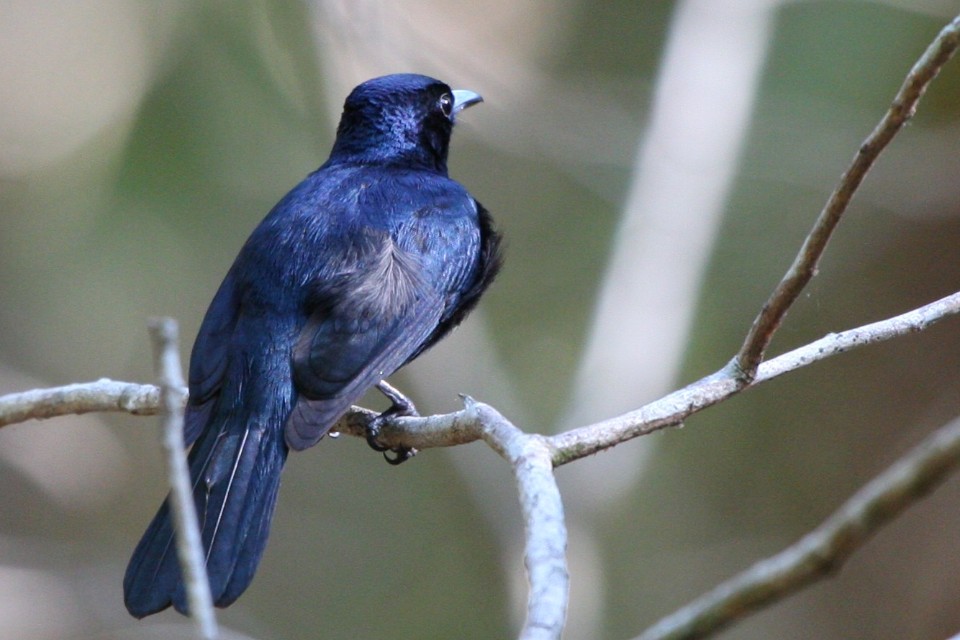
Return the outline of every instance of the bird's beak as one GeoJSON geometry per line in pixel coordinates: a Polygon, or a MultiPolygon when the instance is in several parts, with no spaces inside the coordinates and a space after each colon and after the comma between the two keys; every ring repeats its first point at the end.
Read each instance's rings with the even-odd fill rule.
{"type": "Polygon", "coordinates": [[[453,113],[457,113],[466,108],[481,102],[483,101],[483,97],[473,91],[465,90],[453,90],[452,94],[454,98],[454,102],[453,113]]]}

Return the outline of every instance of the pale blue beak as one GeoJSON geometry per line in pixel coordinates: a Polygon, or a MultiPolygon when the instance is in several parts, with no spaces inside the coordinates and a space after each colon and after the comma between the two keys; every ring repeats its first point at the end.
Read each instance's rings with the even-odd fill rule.
{"type": "Polygon", "coordinates": [[[453,90],[452,93],[454,100],[453,112],[454,114],[466,108],[479,103],[483,101],[482,96],[475,92],[467,90],[453,90]]]}

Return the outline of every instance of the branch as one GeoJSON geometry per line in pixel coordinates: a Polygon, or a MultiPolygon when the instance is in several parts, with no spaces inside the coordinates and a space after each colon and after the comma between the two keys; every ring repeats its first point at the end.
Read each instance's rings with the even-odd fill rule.
{"type": "Polygon", "coordinates": [[[525,527],[524,559],[530,585],[528,597],[526,619],[519,640],[557,640],[561,637],[565,621],[569,592],[569,576],[566,563],[567,534],[561,497],[553,472],[552,451],[543,436],[525,434],[490,406],[465,398],[466,410],[475,412],[477,419],[483,426],[483,439],[511,464],[517,483],[525,527]]]}
{"type": "Polygon", "coordinates": [[[198,636],[206,640],[214,640],[219,636],[213,608],[212,600],[190,477],[184,453],[185,447],[183,436],[184,404],[186,397],[178,352],[178,332],[176,322],[168,317],[150,320],[149,327],[154,349],[155,365],[160,382],[159,395],[163,428],[163,442],[168,465],[168,478],[171,489],[169,499],[176,539],[178,556],[185,585],[190,615],[195,620],[198,636]]]}
{"type": "Polygon", "coordinates": [[[839,570],[845,561],[877,531],[903,511],[935,488],[960,466],[960,418],[929,435],[923,442],[866,485],[818,527],[792,546],[774,556],[761,561],[646,630],[636,640],[672,640],[701,638],[718,631],[738,619],[786,596],[819,579],[839,570]]]}
{"type": "Polygon", "coordinates": [[[865,176],[880,154],[915,112],[918,102],[942,67],[952,56],[960,43],[960,15],[940,32],[910,71],[884,117],[862,144],[853,160],[825,205],[794,261],[755,319],[735,360],[739,378],[746,383],[754,376],[768,346],[787,312],[816,272],[818,263],[832,234],[865,176]]]}
{"type": "Polygon", "coordinates": [[[552,436],[547,440],[554,448],[554,464],[558,466],[611,447],[624,441],[668,427],[680,425],[688,417],[731,396],[789,372],[853,349],[923,330],[946,318],[960,313],[960,291],[919,308],[888,319],[838,333],[830,334],[816,341],[760,364],[752,381],[745,384],[740,377],[735,360],[722,369],[641,408],[611,419],[552,436]]]}
{"type": "Polygon", "coordinates": [[[124,412],[136,415],[155,415],[159,410],[159,388],[153,385],[130,383],[101,379],[95,382],[73,384],[56,388],[32,390],[0,397],[0,427],[33,419],[43,419],[60,416],[98,412],[124,412]]]}

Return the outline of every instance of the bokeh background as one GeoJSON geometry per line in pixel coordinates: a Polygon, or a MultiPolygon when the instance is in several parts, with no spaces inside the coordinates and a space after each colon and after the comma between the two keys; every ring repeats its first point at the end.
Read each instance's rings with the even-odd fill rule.
{"type": "MultiPolygon", "coordinates": [[[[481,2],[344,0],[216,2],[110,0],[42,3],[5,0],[0,15],[0,393],[98,379],[153,380],[146,318],[167,314],[181,321],[185,358],[208,302],[248,232],[285,192],[325,159],[343,98],[356,83],[382,73],[417,70],[484,94],[487,103],[464,114],[454,137],[450,170],[492,211],[509,241],[507,266],[477,312],[453,337],[393,379],[428,412],[453,410],[460,391],[492,403],[526,430],[548,433],[618,414],[722,366],[737,349],[756,311],[785,269],[840,173],[885,109],[906,72],[958,5],[939,0],[792,2],[772,0],[489,0],[481,2]]],[[[695,417],[685,427],[633,442],[559,470],[571,534],[572,601],[568,639],[625,639],[735,572],[793,542],[932,429],[960,414],[960,330],[954,319],[921,334],[851,353],[789,375],[695,417]]],[[[518,629],[525,590],[515,492],[507,465],[481,444],[423,454],[399,468],[388,467],[360,441],[341,437],[289,458],[270,544],[252,588],[219,619],[229,629],[253,638],[508,638],[518,629]]],[[[0,430],[0,638],[176,638],[190,629],[174,612],[135,622],[123,610],[120,582],[130,552],[165,493],[156,419],[100,414],[17,425],[0,430]]],[[[835,331],[890,316],[960,289],[960,61],[947,66],[911,122],[866,181],[810,288],[791,313],[772,348],[774,354],[835,331]]],[[[943,638],[960,630],[960,481],[954,479],[877,536],[836,576],[735,626],[723,638],[943,638]]]]}

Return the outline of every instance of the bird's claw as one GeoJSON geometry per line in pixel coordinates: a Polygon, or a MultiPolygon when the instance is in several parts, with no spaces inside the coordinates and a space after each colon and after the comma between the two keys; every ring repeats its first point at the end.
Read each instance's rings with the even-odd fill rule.
{"type": "Polygon", "coordinates": [[[400,464],[410,459],[416,455],[418,449],[412,448],[401,447],[383,452],[384,460],[389,464],[395,466],[400,464]],[[388,455],[391,451],[394,455],[392,456],[388,455]]]}
{"type": "Polygon", "coordinates": [[[390,418],[399,416],[410,417],[415,417],[419,415],[412,401],[395,388],[383,381],[377,385],[380,390],[391,402],[391,407],[369,422],[367,429],[366,439],[369,446],[374,450],[382,453],[385,460],[390,464],[396,466],[412,458],[417,452],[416,448],[400,447],[388,447],[381,444],[378,439],[383,425],[390,418]]]}
{"type": "Polygon", "coordinates": [[[380,420],[377,418],[371,421],[366,430],[366,440],[369,447],[375,451],[380,452],[385,452],[390,450],[390,448],[380,444],[378,440],[380,433],[380,428],[379,424],[375,424],[380,420]]]}
{"type": "Polygon", "coordinates": [[[372,449],[383,454],[385,461],[394,466],[398,465],[413,457],[417,452],[416,448],[400,447],[390,447],[382,445],[378,440],[381,430],[382,424],[390,417],[397,414],[388,414],[389,410],[371,421],[367,427],[366,441],[372,449]]]}

